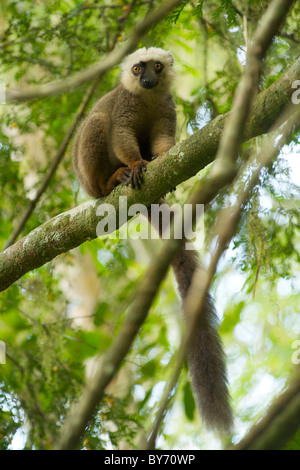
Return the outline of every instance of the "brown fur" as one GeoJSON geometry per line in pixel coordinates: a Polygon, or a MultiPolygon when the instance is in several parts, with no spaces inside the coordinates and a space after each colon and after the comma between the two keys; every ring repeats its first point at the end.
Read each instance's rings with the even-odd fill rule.
{"type": "MultiPolygon", "coordinates": [[[[218,332],[218,319],[211,296],[207,295],[204,310],[198,323],[195,329],[188,348],[188,364],[192,380],[192,383],[197,405],[201,415],[206,425],[210,429],[217,429],[221,432],[230,432],[232,425],[232,413],[229,401],[225,357],[220,336],[218,332]]],[[[183,247],[173,262],[172,266],[175,276],[182,301],[182,305],[185,321],[188,321],[187,314],[185,310],[185,301],[196,269],[202,269],[201,263],[197,252],[192,250],[187,250],[183,247]]],[[[161,220],[155,221],[158,226],[151,219],[151,211],[148,211],[148,221],[153,224],[162,238],[161,220]]],[[[159,200],[158,204],[165,204],[164,200],[159,200]]]]}
{"type": "MultiPolygon", "coordinates": [[[[232,413],[229,400],[225,359],[221,339],[218,332],[217,327],[218,320],[211,297],[208,295],[206,299],[205,308],[192,337],[188,349],[188,364],[192,379],[192,383],[198,407],[207,427],[211,429],[217,429],[222,432],[229,432],[232,426],[232,413]]],[[[183,248],[172,264],[172,265],[182,300],[185,319],[187,321],[185,310],[184,301],[187,295],[195,269],[201,269],[200,261],[197,252],[193,251],[188,251],[183,248]]]]}
{"type": "MultiPolygon", "coordinates": [[[[169,87],[174,74],[172,70],[173,59],[169,52],[154,48],[146,49],[144,48],[127,57],[124,63],[121,84],[98,101],[80,128],[75,139],[73,157],[74,167],[81,185],[90,196],[97,198],[109,194],[117,183],[129,184],[138,189],[142,183],[142,176],[146,162],[161,153],[167,151],[175,144],[176,114],[169,87]],[[157,85],[150,89],[144,89],[139,83],[139,77],[132,75],[131,67],[140,60],[154,62],[159,60],[164,66],[157,85]]],[[[188,351],[188,361],[198,406],[207,426],[229,431],[232,419],[228,396],[225,362],[221,341],[216,328],[216,316],[211,299],[208,296],[205,311],[196,329],[188,351]]],[[[187,251],[183,248],[172,264],[183,303],[183,307],[194,272],[198,265],[197,252],[187,251]]]]}
{"type": "Polygon", "coordinates": [[[100,99],[96,104],[80,127],[75,139],[73,151],[73,164],[80,183],[88,195],[97,198],[109,194],[117,183],[133,183],[133,186],[139,188],[142,180],[142,172],[145,168],[146,163],[155,156],[169,150],[175,144],[176,116],[173,100],[168,89],[163,95],[158,95],[158,89],[145,90],[137,95],[132,93],[120,83],[118,87],[100,99]]]}

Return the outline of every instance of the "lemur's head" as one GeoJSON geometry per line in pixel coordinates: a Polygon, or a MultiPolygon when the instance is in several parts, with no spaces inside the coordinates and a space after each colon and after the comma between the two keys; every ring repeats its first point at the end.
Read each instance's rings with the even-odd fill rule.
{"type": "Polygon", "coordinates": [[[127,56],[123,62],[122,67],[122,77],[121,82],[128,90],[134,94],[138,94],[145,90],[153,90],[161,91],[168,90],[175,75],[173,68],[173,64],[174,60],[171,53],[160,48],[150,47],[152,48],[142,48],[127,56]]]}

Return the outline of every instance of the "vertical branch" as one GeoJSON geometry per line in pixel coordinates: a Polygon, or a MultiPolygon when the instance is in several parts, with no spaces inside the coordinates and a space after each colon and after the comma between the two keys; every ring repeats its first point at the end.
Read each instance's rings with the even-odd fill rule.
{"type": "Polygon", "coordinates": [[[262,69],[263,60],[275,34],[284,20],[294,0],[273,0],[264,14],[254,34],[253,40],[247,52],[247,62],[244,76],[241,81],[236,92],[230,116],[224,127],[224,128],[212,173],[214,175],[218,174],[222,178],[228,178],[229,183],[235,175],[235,163],[242,140],[245,127],[248,118],[251,112],[262,69]]]}
{"type": "MultiPolygon", "coordinates": [[[[214,197],[222,186],[232,182],[236,173],[236,162],[239,149],[242,142],[244,130],[251,111],[261,71],[261,64],[274,35],[277,31],[284,19],[293,0],[273,0],[268,9],[263,16],[261,21],[255,32],[253,42],[248,52],[246,70],[237,90],[231,112],[225,124],[215,162],[209,175],[200,190],[194,195],[193,204],[200,203],[206,203],[214,197]]],[[[198,321],[202,314],[206,297],[220,257],[225,249],[233,234],[245,199],[258,180],[261,168],[268,165],[275,157],[279,151],[274,153],[275,141],[268,142],[261,155],[266,155],[259,163],[257,171],[253,171],[251,181],[242,188],[238,198],[238,203],[232,208],[222,210],[217,218],[218,238],[215,248],[211,254],[211,260],[207,271],[198,269],[195,274],[185,302],[185,308],[189,321],[178,352],[177,361],[163,395],[154,424],[148,435],[148,443],[141,443],[143,448],[153,449],[160,426],[167,409],[173,389],[177,382],[186,353],[187,347],[190,342],[198,321]]],[[[284,135],[283,144],[288,136],[284,135]]],[[[247,165],[247,169],[251,169],[251,165],[247,165]]]]}

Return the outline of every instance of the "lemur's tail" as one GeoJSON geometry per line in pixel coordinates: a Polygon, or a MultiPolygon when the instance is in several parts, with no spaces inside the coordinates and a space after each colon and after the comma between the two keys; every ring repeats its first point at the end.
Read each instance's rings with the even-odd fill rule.
{"type": "MultiPolygon", "coordinates": [[[[206,301],[204,311],[200,318],[192,336],[188,349],[188,364],[192,379],[192,383],[197,405],[207,427],[212,429],[216,429],[223,432],[228,432],[232,426],[232,413],[229,401],[229,394],[227,384],[227,379],[225,359],[221,339],[218,332],[217,325],[217,317],[211,297],[208,295],[206,301]]],[[[187,250],[183,246],[172,264],[182,302],[185,321],[188,321],[187,314],[185,311],[185,299],[192,281],[193,276],[197,268],[201,266],[197,252],[192,250],[187,250]]],[[[149,210],[148,215],[149,220],[155,227],[162,236],[161,223],[160,219],[158,223],[151,219],[151,214],[149,210]]],[[[166,203],[160,200],[158,203],[166,203]]]]}

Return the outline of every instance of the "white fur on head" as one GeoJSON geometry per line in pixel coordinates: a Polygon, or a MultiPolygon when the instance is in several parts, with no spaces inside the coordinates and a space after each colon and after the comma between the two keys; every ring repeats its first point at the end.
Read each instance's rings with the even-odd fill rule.
{"type": "Polygon", "coordinates": [[[175,73],[173,67],[174,60],[172,54],[168,51],[159,48],[153,47],[148,48],[144,47],[137,50],[125,58],[122,64],[122,74],[121,81],[124,87],[134,94],[138,94],[142,92],[157,91],[168,90],[172,81],[175,76],[175,73]],[[134,76],[131,70],[134,65],[140,62],[147,62],[151,60],[160,62],[165,66],[160,76],[158,86],[150,90],[146,90],[141,87],[138,77],[134,76]]]}

